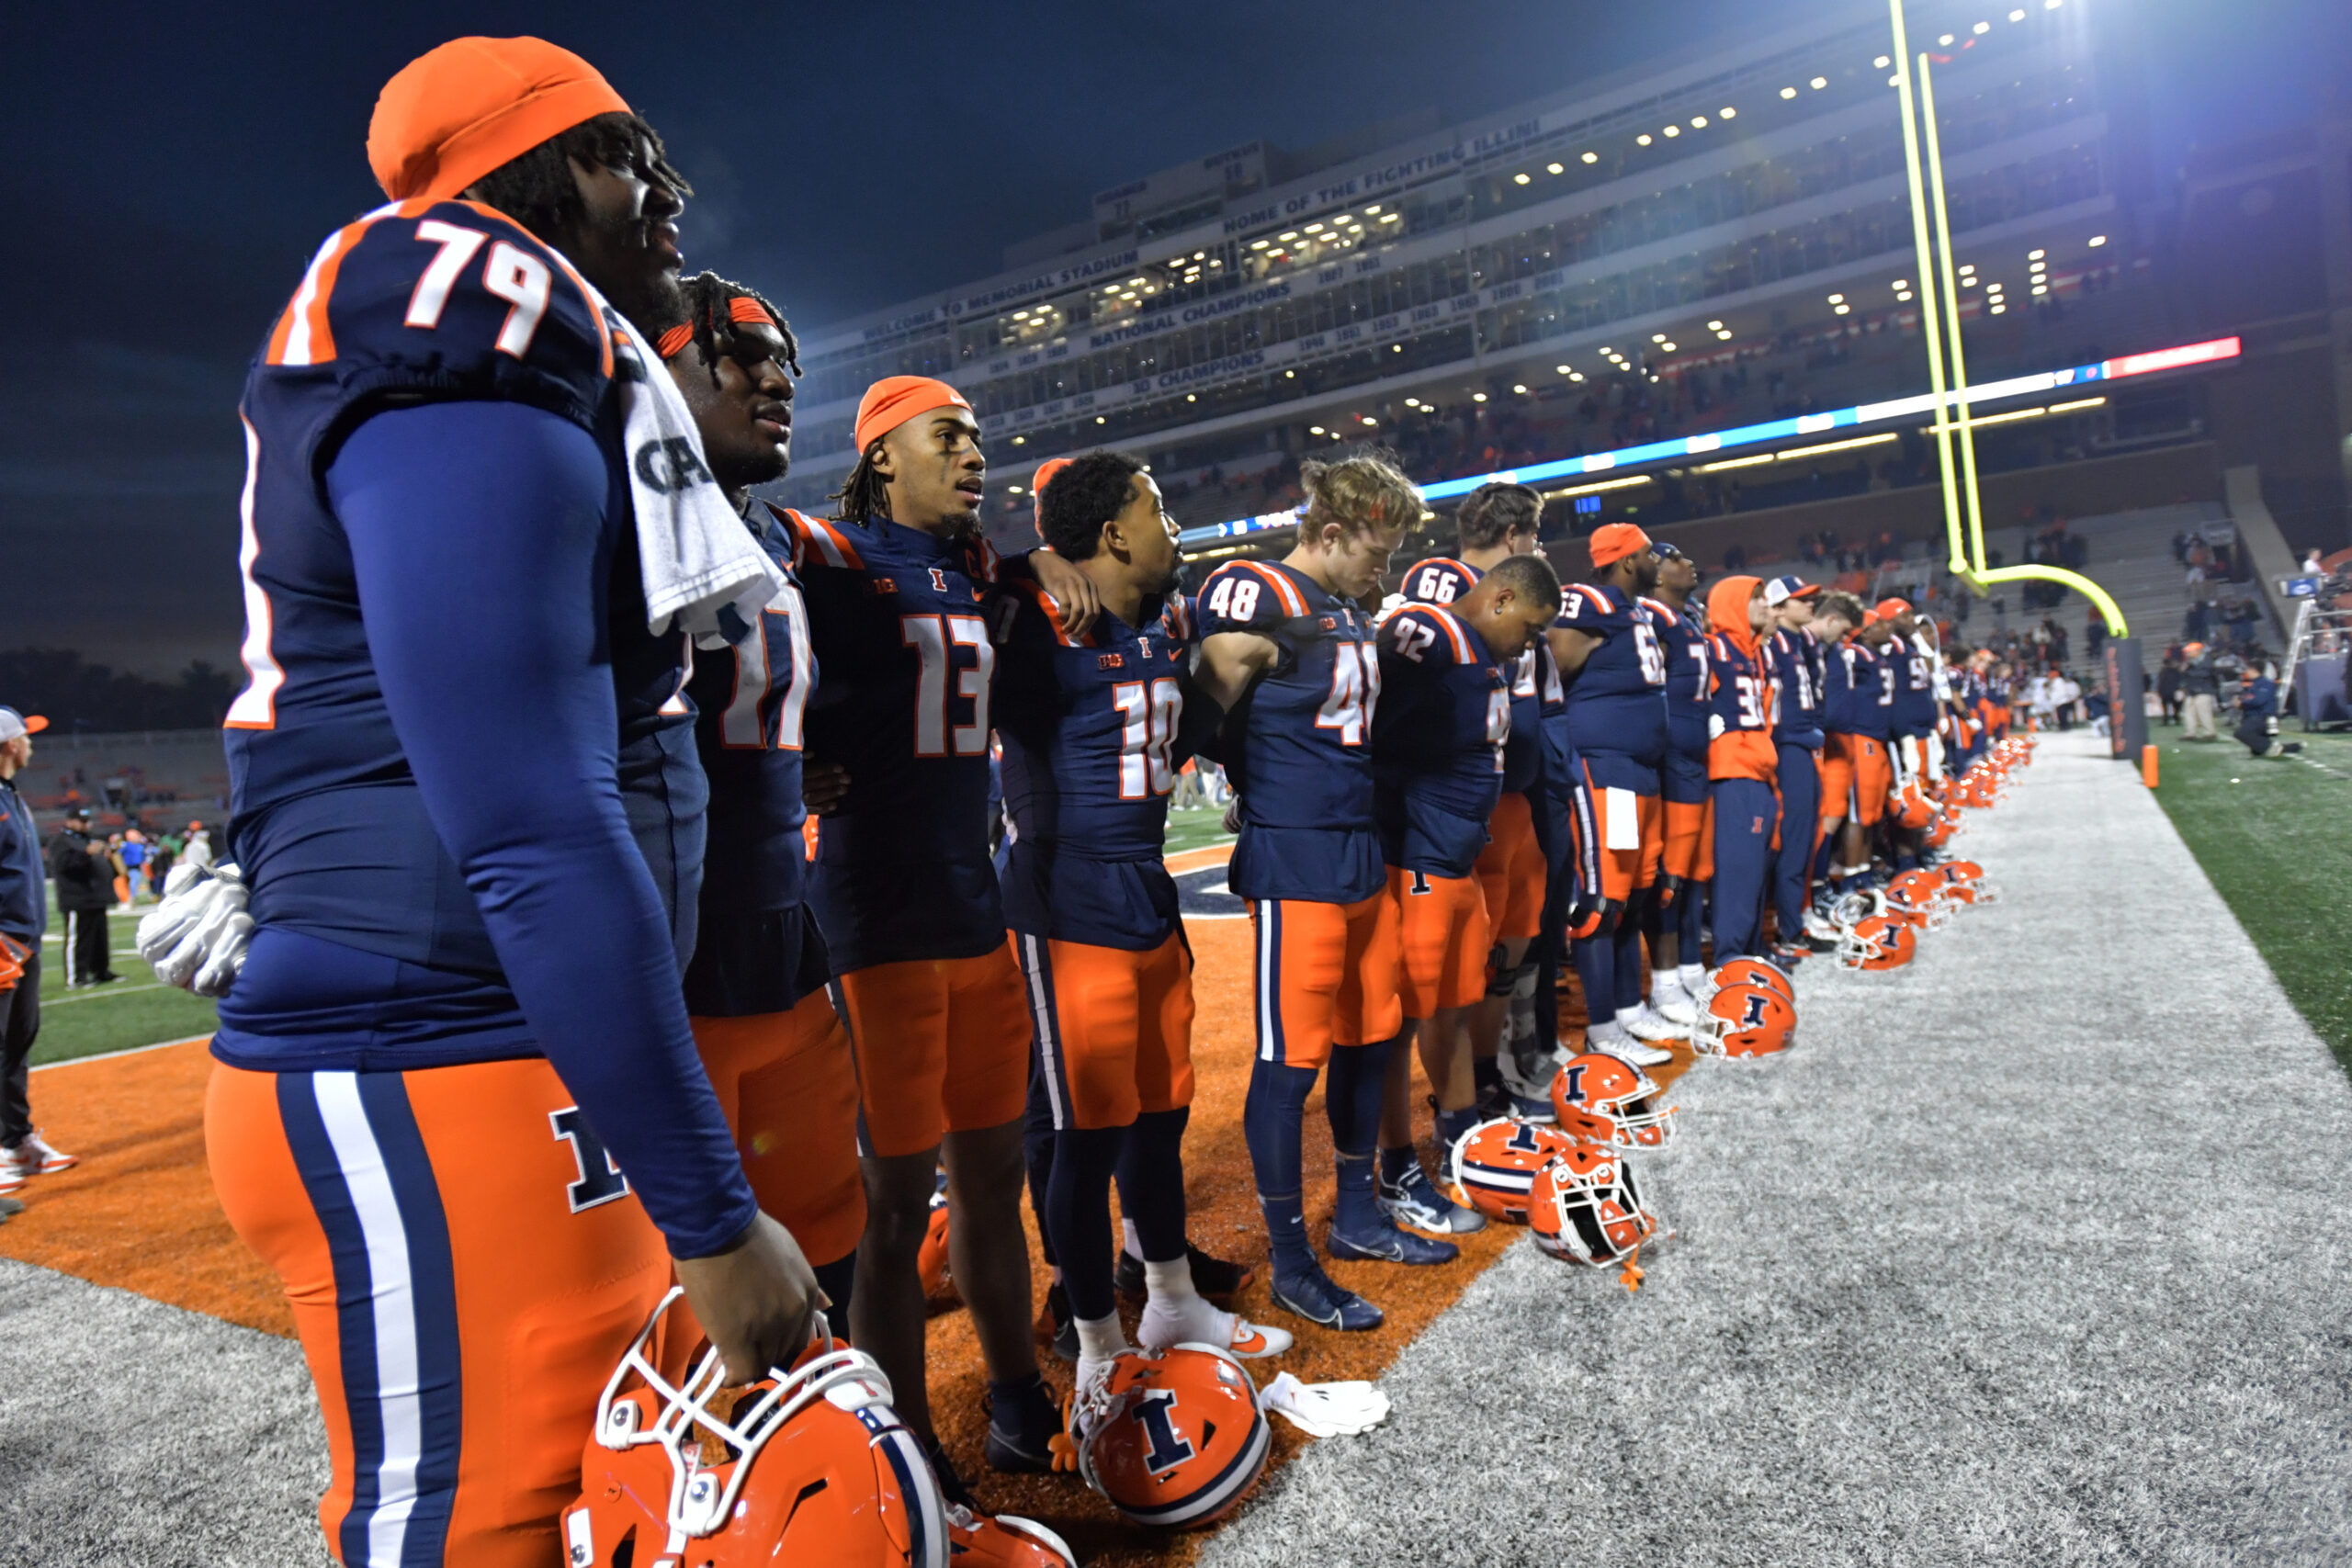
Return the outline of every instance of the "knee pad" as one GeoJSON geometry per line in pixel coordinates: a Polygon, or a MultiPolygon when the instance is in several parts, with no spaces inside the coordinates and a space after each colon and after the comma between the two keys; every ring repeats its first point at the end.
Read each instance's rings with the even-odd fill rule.
{"type": "Polygon", "coordinates": [[[1614,937],[1624,919],[1627,908],[1626,902],[1615,899],[1604,900],[1599,924],[1590,941],[1614,937]]]}
{"type": "Polygon", "coordinates": [[[1678,875],[1661,874],[1658,881],[1645,891],[1656,913],[1661,916],[1675,909],[1686,887],[1686,879],[1678,875]]]}

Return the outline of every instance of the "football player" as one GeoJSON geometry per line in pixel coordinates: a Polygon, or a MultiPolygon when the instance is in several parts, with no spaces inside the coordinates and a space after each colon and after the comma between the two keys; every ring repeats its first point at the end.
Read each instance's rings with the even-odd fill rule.
{"type": "MultiPolygon", "coordinates": [[[[1436,1097],[1438,1139],[1447,1145],[1476,1123],[1476,1109],[1465,1010],[1486,995],[1491,915],[1476,868],[1507,773],[1506,751],[1512,717],[1511,670],[1559,611],[1559,585],[1542,556],[1517,555],[1498,562],[1450,604],[1408,603],[1385,618],[1378,637],[1382,698],[1374,724],[1374,810],[1386,872],[1387,897],[1396,906],[1402,960],[1399,982],[1406,1038],[1419,1038],[1421,1064],[1436,1097]]],[[[1483,1229],[1484,1216],[1447,1200],[1428,1179],[1412,1144],[1411,1054],[1400,1043],[1388,1062],[1380,1143],[1379,1206],[1396,1224],[1444,1235],[1483,1229]]]]}
{"type": "Polygon", "coordinates": [[[806,901],[806,820],[838,798],[847,781],[838,766],[803,770],[803,716],[818,677],[785,521],[752,496],[752,487],[781,478],[788,468],[797,344],[778,310],[757,292],[705,272],[684,285],[687,318],[662,333],[656,346],[695,418],[710,473],[786,581],[750,637],[721,654],[697,660],[687,688],[696,713],[695,743],[710,788],[710,840],[723,852],[708,858],[701,890],[697,944],[684,980],[691,1027],[761,1208],[792,1231],[840,1319],[849,1306],[865,1203],[855,1149],[856,1083],[847,1039],[831,1005],[825,947],[806,901]]]}
{"type": "Polygon", "coordinates": [[[1218,636],[1238,631],[1274,640],[1281,654],[1229,711],[1219,746],[1238,795],[1238,840],[1228,869],[1228,886],[1250,904],[1254,940],[1255,1056],[1243,1122],[1270,1237],[1275,1304],[1314,1323],[1348,1331],[1375,1328],[1383,1319],[1377,1307],[1332,1282],[1316,1259],[1305,1229],[1301,1140],[1305,1103],[1327,1061],[1326,1105],[1338,1157],[1338,1203],[1327,1243],[1334,1257],[1434,1264],[1453,1259],[1458,1248],[1398,1230],[1375,1204],[1374,1158],[1386,1063],[1401,1024],[1399,935],[1375,828],[1370,749],[1381,671],[1365,598],[1377,592],[1390,557],[1421,510],[1419,495],[1385,455],[1369,454],[1301,467],[1306,494],[1293,550],[1281,562],[1229,561],[1207,576],[1198,599],[1205,657],[1218,636]]]}
{"type": "Polygon", "coordinates": [[[1030,1019],[991,857],[990,740],[997,643],[1020,603],[1002,589],[1012,577],[1048,588],[1074,634],[1098,608],[1091,582],[1046,551],[1001,562],[978,534],[987,467],[977,418],[961,394],[939,379],[901,375],[875,382],[862,398],[854,429],[859,456],[831,519],[789,516],[814,660],[826,673],[805,707],[807,756],[847,770],[847,789],[820,824],[809,886],[834,972],[833,997],[851,1040],[860,1091],[860,1150],[868,1209],[853,1298],[853,1338],[889,1373],[899,1416],[925,1440],[951,1498],[964,1492],[934,1440],[924,1380],[924,1297],[918,1263],[944,1149],[950,1269],[974,1321],[990,1379],[987,1461],[998,1470],[1046,1472],[1060,1419],[1035,1366],[1027,1243],[1020,1214],[1030,1019]]]}
{"type": "Polygon", "coordinates": [[[1604,901],[1593,935],[1577,940],[1573,951],[1588,1011],[1589,1044],[1640,1066],[1663,1065],[1671,1054],[1636,1040],[1628,1026],[1644,1020],[1640,976],[1643,917],[1658,874],[1663,846],[1659,771],[1668,744],[1665,657],[1648,614],[1635,601],[1655,588],[1659,563],[1647,535],[1634,525],[1604,524],[1589,538],[1593,578],[1564,589],[1562,612],[1548,638],[1566,686],[1568,725],[1575,738],[1582,780],[1594,813],[1604,901]]]}
{"type": "Polygon", "coordinates": [[[1887,753],[1893,694],[1879,651],[1893,628],[1848,595],[1832,595],[1825,609],[1840,622],[1851,618],[1855,628],[1826,648],[1824,694],[1826,745],[1824,757],[1822,816],[1829,863],[1825,868],[1825,896],[1838,895],[1871,885],[1873,834],[1884,813],[1894,776],[1887,753]]]}
{"type": "Polygon", "coordinates": [[[1215,1309],[1198,1293],[1187,1253],[1182,1143],[1191,1103],[1192,961],[1162,849],[1175,767],[1278,650],[1267,637],[1228,633],[1193,680],[1186,603],[1170,599],[1182,558],[1158,486],[1132,457],[1100,451],[1069,461],[1039,499],[1039,527],[1050,548],[1091,579],[1103,609],[1088,633],[1071,636],[1040,590],[1016,614],[1002,651],[997,727],[1003,742],[1004,799],[1012,827],[1003,880],[1005,907],[1034,1020],[1034,1078],[1047,1102],[1053,1135],[1043,1213],[1075,1321],[1080,1407],[1128,1346],[1116,1310],[1108,1198],[1116,1173],[1125,1217],[1136,1225],[1148,1289],[1138,1336],[1147,1350],[1199,1342],[1252,1358],[1281,1353],[1292,1337],[1215,1309]]]}
{"type": "Polygon", "coordinates": [[[1821,720],[1822,660],[1820,631],[1836,623],[1826,620],[1816,626],[1815,604],[1822,589],[1790,574],[1767,582],[1764,599],[1772,612],[1773,626],[1765,642],[1766,655],[1780,686],[1780,711],[1774,732],[1781,816],[1781,840],[1775,864],[1773,898],[1779,940],[1785,947],[1803,943],[1814,953],[1834,950],[1837,933],[1811,908],[1811,873],[1820,831],[1821,785],[1818,756],[1825,742],[1821,720]]]}
{"type": "MultiPolygon", "coordinates": [[[[579,1455],[606,1376],[675,1277],[736,1380],[792,1361],[823,1298],[790,1232],[761,1213],[695,1051],[680,987],[701,866],[703,782],[684,704],[684,635],[649,615],[621,415],[651,357],[637,337],[680,315],[676,221],[686,190],[652,132],[584,60],[535,39],[464,38],[404,66],[377,100],[368,156],[390,201],[322,244],[250,368],[240,410],[249,464],[242,507],[246,683],[227,715],[234,855],[258,930],[220,1019],[206,1115],[210,1171],[231,1223],[283,1280],[326,1421],[333,1477],[320,1516],[344,1564],[537,1564],[562,1556],[556,1517],[579,1490],[579,1455]]],[[[662,481],[722,505],[688,434],[663,453],[662,481]]]]}
{"type": "MultiPolygon", "coordinates": [[[[1932,647],[1923,641],[1911,604],[1899,597],[1889,597],[1874,606],[1877,614],[1889,628],[1883,653],[1892,690],[1890,757],[1897,792],[1917,784],[1923,788],[1932,775],[1930,762],[1939,715],[1932,647]]],[[[1925,829],[1906,829],[1891,817],[1885,821],[1894,870],[1916,869],[1925,847],[1925,829]]]]}
{"type": "MultiPolygon", "coordinates": [[[[1567,839],[1566,815],[1555,802],[1545,761],[1543,722],[1544,695],[1565,702],[1544,639],[1537,638],[1513,670],[1510,735],[1505,745],[1502,790],[1476,867],[1489,919],[1492,972],[1487,995],[1472,1010],[1470,1027],[1474,1073],[1482,1101],[1500,1093],[1503,1086],[1497,1060],[1504,1037],[1534,1041],[1539,964],[1530,957],[1531,942],[1541,931],[1555,849],[1565,861],[1567,839]]],[[[1407,570],[1400,587],[1403,599],[1449,606],[1469,592],[1483,573],[1506,558],[1536,552],[1543,502],[1540,494],[1526,484],[1491,483],[1473,491],[1456,509],[1457,549],[1453,558],[1431,558],[1407,570]]]]}
{"type": "MultiPolygon", "coordinates": [[[[1777,754],[1773,738],[1780,693],[1760,639],[1771,618],[1761,579],[1736,574],[1719,581],[1709,593],[1711,733],[1708,764],[1713,808],[1715,886],[1713,911],[1715,964],[1764,953],[1760,930],[1780,819],[1780,803],[1776,791],[1777,754]]],[[[1785,965],[1792,954],[1780,951],[1770,956],[1785,965]]]]}
{"type": "Polygon", "coordinates": [[[1709,777],[1711,696],[1710,644],[1700,609],[1690,603],[1700,578],[1696,563],[1669,543],[1650,547],[1658,562],[1654,591],[1641,600],[1665,655],[1668,739],[1659,767],[1664,839],[1657,887],[1644,915],[1652,964],[1652,989],[1649,1000],[1626,1028],[1638,1040],[1686,1038],[1696,1017],[1695,991],[1706,976],[1702,950],[1702,920],[1713,866],[1709,777]]]}

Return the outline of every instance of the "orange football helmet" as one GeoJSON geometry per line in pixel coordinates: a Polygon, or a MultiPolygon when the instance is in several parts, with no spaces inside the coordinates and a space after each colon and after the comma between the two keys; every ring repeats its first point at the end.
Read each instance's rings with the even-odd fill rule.
{"type": "Polygon", "coordinates": [[[1476,1125],[1457,1141],[1450,1154],[1450,1178],[1469,1205],[1492,1218],[1516,1222],[1525,1220],[1528,1188],[1535,1171],[1551,1157],[1576,1146],[1576,1138],[1560,1129],[1502,1117],[1476,1125]]]}
{"type": "Polygon", "coordinates": [[[1947,806],[1938,815],[1928,835],[1928,842],[1933,847],[1941,848],[1961,831],[1962,819],[1956,806],[1947,806]]]}
{"type": "Polygon", "coordinates": [[[1221,1348],[1188,1343],[1154,1354],[1130,1351],[1115,1359],[1107,1382],[1087,1409],[1073,1407],[1070,1424],[1079,1429],[1078,1469],[1084,1481],[1132,1522],[1167,1528],[1197,1528],[1219,1519],[1238,1506],[1266,1467],[1272,1434],[1253,1383],[1238,1359],[1221,1348]]]}
{"type": "Polygon", "coordinates": [[[1630,1261],[1638,1247],[1657,1232],[1658,1219],[1642,1202],[1631,1165],[1610,1150],[1585,1145],[1547,1162],[1533,1177],[1529,1200],[1529,1222],[1536,1246],[1549,1257],[1566,1262],[1600,1267],[1630,1261]]]}
{"type": "Polygon", "coordinates": [[[1675,1130],[1676,1108],[1657,1106],[1661,1088],[1637,1067],[1604,1052],[1589,1051],[1574,1057],[1555,1074],[1549,1091],[1560,1130],[1587,1143],[1631,1150],[1655,1150],[1670,1142],[1675,1130]]]}
{"type": "Polygon", "coordinates": [[[1869,916],[1841,932],[1838,953],[1842,967],[1862,970],[1887,970],[1907,964],[1917,953],[1917,936],[1912,927],[1894,917],[1881,914],[1869,916]]]}
{"type": "Polygon", "coordinates": [[[1945,884],[1931,873],[1916,870],[1895,875],[1883,894],[1878,911],[1919,930],[1936,929],[1945,925],[1948,912],[1939,895],[1945,884]]]}
{"type": "Polygon", "coordinates": [[[1784,997],[1761,986],[1744,982],[1718,988],[1699,1009],[1692,1029],[1692,1046],[1701,1054],[1733,1057],[1754,1058],[1779,1053],[1792,1046],[1797,1021],[1794,1008],[1784,997]]]}
{"type": "Polygon", "coordinates": [[[692,1539],[695,1562],[719,1568],[785,1561],[886,1568],[947,1568],[951,1553],[949,1509],[918,1439],[895,1416],[889,1381],[872,1359],[829,1337],[825,1330],[794,1367],[745,1385],[727,1386],[719,1356],[707,1348],[680,1384],[664,1380],[648,1349],[668,1310],[684,1292],[673,1287],[625,1354],[600,1398],[594,1428],[583,1449],[581,1498],[562,1516],[568,1565],[589,1568],[682,1558],[692,1539]]]}
{"type": "Polygon", "coordinates": [[[1972,861],[1951,861],[1938,869],[1943,880],[1942,897],[1952,904],[1988,904],[2000,901],[1997,887],[1985,879],[1983,866],[1972,861]]]}
{"type": "Polygon", "coordinates": [[[950,1223],[944,1173],[938,1179],[928,1211],[925,1235],[918,1252],[918,1275],[927,1300],[951,1304],[961,1299],[950,1271],[949,1230],[950,1223]]]}
{"type": "Polygon", "coordinates": [[[1916,781],[1905,784],[1892,798],[1890,805],[1898,826],[1905,829],[1918,829],[1928,828],[1935,817],[1935,808],[1916,781]]]}
{"type": "Polygon", "coordinates": [[[1715,991],[1737,985],[1758,986],[1780,996],[1793,1014],[1796,1007],[1796,995],[1792,978],[1788,973],[1768,960],[1755,957],[1738,957],[1727,960],[1707,975],[1694,998],[1702,1009],[1715,991]]]}

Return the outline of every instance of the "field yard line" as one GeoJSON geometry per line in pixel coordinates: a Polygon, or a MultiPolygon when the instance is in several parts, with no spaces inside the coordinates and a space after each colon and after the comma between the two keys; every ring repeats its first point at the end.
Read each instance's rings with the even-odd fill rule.
{"type": "Polygon", "coordinates": [[[35,1065],[28,1070],[39,1072],[95,1062],[113,1060],[182,1045],[199,1043],[211,1039],[209,1033],[35,1065]]]}
{"type": "Polygon", "coordinates": [[[161,982],[151,982],[146,984],[130,986],[113,989],[101,988],[96,991],[84,990],[83,994],[65,997],[54,1001],[43,1001],[43,1010],[73,1003],[102,999],[107,997],[129,995],[167,987],[161,982]]]}

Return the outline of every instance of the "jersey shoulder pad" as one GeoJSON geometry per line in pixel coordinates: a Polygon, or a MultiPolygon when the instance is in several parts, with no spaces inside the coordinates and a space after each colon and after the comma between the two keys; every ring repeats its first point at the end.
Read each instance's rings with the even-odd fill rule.
{"type": "Polygon", "coordinates": [[[1671,626],[1679,626],[1683,617],[1662,602],[1645,596],[1637,601],[1640,610],[1646,614],[1653,623],[1671,626]]]}
{"type": "Polygon", "coordinates": [[[791,547],[793,569],[803,573],[829,568],[862,570],[865,563],[852,538],[833,522],[794,510],[768,504],[791,547]]]}
{"type": "Polygon", "coordinates": [[[1595,634],[1604,631],[1607,624],[1620,613],[1608,596],[1599,589],[1585,583],[1563,584],[1562,608],[1556,624],[1595,634]]]}
{"type": "Polygon", "coordinates": [[[1204,632],[1241,628],[1270,633],[1281,623],[1307,615],[1306,597],[1280,568],[1255,561],[1234,561],[1220,566],[1204,580],[1199,598],[1204,632]]]}
{"type": "Polygon", "coordinates": [[[273,328],[262,355],[263,371],[325,374],[345,404],[392,393],[527,402],[590,426],[616,367],[616,333],[600,302],[567,260],[503,214],[478,203],[418,199],[387,205],[340,229],[322,244],[273,328]]]}
{"type": "Polygon", "coordinates": [[[1454,558],[1429,558],[1406,570],[1401,587],[1402,596],[1408,601],[1449,605],[1471,589],[1482,576],[1477,570],[1454,558]]]}
{"type": "Polygon", "coordinates": [[[1382,628],[1381,641],[1415,662],[1429,664],[1471,664],[1475,657],[1460,619],[1438,605],[1412,602],[1400,606],[1382,628]]]}

